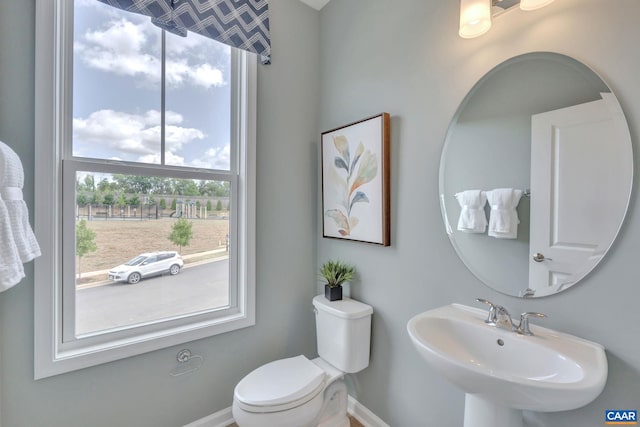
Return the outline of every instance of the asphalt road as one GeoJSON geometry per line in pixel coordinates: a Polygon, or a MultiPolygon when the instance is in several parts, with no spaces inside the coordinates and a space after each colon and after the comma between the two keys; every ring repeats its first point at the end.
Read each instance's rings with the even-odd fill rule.
{"type": "Polygon", "coordinates": [[[76,331],[79,335],[152,321],[224,306],[229,302],[228,287],[228,258],[192,266],[186,265],[176,276],[166,275],[145,279],[134,285],[112,282],[106,285],[90,288],[76,290],[76,331]]]}

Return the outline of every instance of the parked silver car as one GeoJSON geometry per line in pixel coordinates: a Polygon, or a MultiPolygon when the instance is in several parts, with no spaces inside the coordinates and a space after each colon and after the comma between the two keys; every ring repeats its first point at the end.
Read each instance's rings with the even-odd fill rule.
{"type": "Polygon", "coordinates": [[[164,251],[160,252],[143,253],[139,255],[127,262],[111,269],[108,273],[108,279],[119,282],[127,282],[131,284],[136,284],[143,278],[167,273],[174,275],[179,273],[184,264],[183,260],[177,252],[171,251],[164,251]]]}

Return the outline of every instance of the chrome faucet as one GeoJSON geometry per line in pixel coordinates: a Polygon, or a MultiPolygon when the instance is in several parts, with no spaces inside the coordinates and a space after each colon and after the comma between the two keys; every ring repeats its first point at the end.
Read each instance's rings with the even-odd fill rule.
{"type": "Polygon", "coordinates": [[[496,308],[496,319],[495,326],[499,328],[507,330],[512,331],[516,328],[514,324],[510,314],[506,308],[502,306],[498,305],[496,308]]]}
{"type": "Polygon", "coordinates": [[[547,316],[543,313],[533,312],[526,312],[521,314],[520,322],[516,330],[517,333],[522,335],[533,336],[534,334],[530,331],[529,324],[529,317],[533,316],[534,317],[543,318],[547,316]]]}
{"type": "Polygon", "coordinates": [[[493,303],[485,299],[480,298],[476,298],[476,301],[481,302],[490,306],[488,318],[484,322],[488,324],[503,329],[514,330],[515,328],[510,315],[508,311],[505,307],[493,303]]]}
{"type": "Polygon", "coordinates": [[[508,311],[505,307],[493,303],[485,299],[480,298],[476,298],[476,301],[481,302],[490,306],[487,319],[484,322],[490,325],[503,329],[515,332],[522,335],[533,336],[529,326],[529,317],[536,317],[543,318],[547,316],[537,312],[526,312],[521,314],[518,326],[515,325],[508,311]]]}

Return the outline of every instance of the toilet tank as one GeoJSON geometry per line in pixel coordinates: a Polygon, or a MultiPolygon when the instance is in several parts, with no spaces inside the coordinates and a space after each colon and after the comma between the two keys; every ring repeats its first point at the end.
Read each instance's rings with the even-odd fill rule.
{"type": "Polygon", "coordinates": [[[317,344],[319,357],[345,373],[353,373],[361,371],[369,365],[372,307],[366,304],[347,298],[336,301],[329,301],[322,295],[318,295],[313,300],[316,316],[317,344]]]}

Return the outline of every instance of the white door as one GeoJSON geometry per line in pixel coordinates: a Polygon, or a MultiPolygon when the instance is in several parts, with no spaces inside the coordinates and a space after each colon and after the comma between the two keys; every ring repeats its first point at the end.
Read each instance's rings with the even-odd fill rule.
{"type": "Polygon", "coordinates": [[[626,128],[626,122],[618,103],[611,94],[603,93],[601,100],[543,113],[532,116],[530,252],[529,287],[535,291],[535,296],[542,296],[557,291],[583,277],[597,264],[612,242],[622,221],[629,197],[628,186],[618,184],[631,182],[631,172],[621,166],[626,165],[631,157],[631,146],[626,128]],[[616,215],[621,212],[622,217],[610,220],[611,214],[616,215]],[[624,202],[623,210],[617,207],[624,202]]]}

